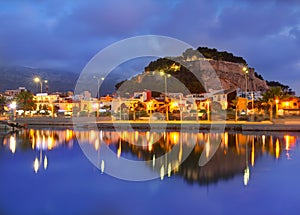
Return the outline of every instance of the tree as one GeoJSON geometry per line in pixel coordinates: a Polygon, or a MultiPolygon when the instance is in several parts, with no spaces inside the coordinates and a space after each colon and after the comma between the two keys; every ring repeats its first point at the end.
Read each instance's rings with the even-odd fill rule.
{"type": "Polygon", "coordinates": [[[229,53],[225,51],[218,51],[218,50],[214,48],[202,47],[198,47],[197,51],[198,50],[205,58],[215,59],[214,60],[226,61],[236,63],[240,63],[246,65],[247,65],[247,62],[241,57],[235,56],[231,53],[229,53]]]}
{"type": "Polygon", "coordinates": [[[4,114],[2,113],[5,112],[5,106],[7,105],[7,101],[5,97],[4,96],[0,96],[0,114],[4,114]]]}
{"type": "Polygon", "coordinates": [[[18,109],[26,111],[30,110],[34,110],[35,106],[35,102],[33,100],[33,94],[27,91],[24,91],[20,93],[15,97],[15,101],[16,99],[18,109]]]}
{"type": "Polygon", "coordinates": [[[194,57],[194,56],[198,58],[201,57],[201,53],[197,50],[193,50],[192,48],[188,48],[184,53],[183,51],[183,55],[182,53],[184,59],[186,59],[194,57]]]}
{"type": "Polygon", "coordinates": [[[271,87],[269,90],[262,94],[263,98],[262,99],[263,102],[269,102],[271,100],[281,99],[287,96],[283,91],[281,87],[271,87]]]}
{"type": "Polygon", "coordinates": [[[275,86],[277,87],[271,87],[269,90],[262,94],[263,97],[262,98],[260,101],[263,107],[264,105],[265,109],[270,111],[270,119],[272,119],[273,111],[274,106],[275,108],[277,98],[279,100],[280,100],[284,98],[289,96],[288,94],[283,92],[283,89],[279,86],[275,86]]]}
{"type": "Polygon", "coordinates": [[[235,107],[235,121],[237,121],[238,117],[238,109],[239,105],[238,98],[235,98],[235,99],[231,101],[231,105],[235,107]]]}

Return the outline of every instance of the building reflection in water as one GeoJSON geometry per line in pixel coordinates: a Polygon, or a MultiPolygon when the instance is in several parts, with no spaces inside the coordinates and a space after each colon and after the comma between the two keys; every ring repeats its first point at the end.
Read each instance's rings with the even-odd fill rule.
{"type": "Polygon", "coordinates": [[[162,180],[175,174],[181,176],[189,183],[199,183],[200,185],[212,183],[222,180],[227,180],[237,175],[243,175],[244,185],[248,185],[251,175],[251,168],[255,168],[257,158],[266,155],[271,155],[275,159],[286,158],[287,160],[291,159],[290,151],[294,148],[298,141],[297,136],[276,134],[276,136],[263,134],[259,135],[236,133],[208,133],[202,132],[198,133],[188,132],[163,132],[135,131],[131,132],[123,131],[119,132],[113,131],[96,131],[92,130],[74,131],[70,129],[62,130],[42,130],[30,129],[14,133],[8,134],[2,138],[3,146],[11,152],[13,157],[17,153],[26,150],[32,150],[36,151],[36,156],[33,160],[33,169],[35,173],[43,169],[46,170],[49,166],[49,156],[48,152],[63,147],[73,147],[75,137],[86,144],[92,145],[94,150],[98,153],[98,166],[101,172],[104,173],[106,166],[110,161],[102,159],[101,152],[101,146],[104,144],[110,148],[118,159],[122,157],[139,160],[151,161],[149,166],[144,168],[149,168],[159,173],[162,180]],[[199,166],[199,160],[202,153],[205,153],[205,157],[211,157],[210,161],[204,166],[199,166]],[[176,156],[165,156],[164,161],[157,159],[172,150],[176,147],[176,156]],[[213,139],[222,139],[221,145],[216,148],[212,143],[213,139]],[[183,162],[183,153],[191,149],[190,155],[183,162]]]}

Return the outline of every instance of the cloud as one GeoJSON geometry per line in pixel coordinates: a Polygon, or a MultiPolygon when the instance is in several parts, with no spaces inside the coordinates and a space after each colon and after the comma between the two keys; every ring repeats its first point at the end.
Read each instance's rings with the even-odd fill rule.
{"type": "Polygon", "coordinates": [[[264,76],[271,79],[274,77],[290,83],[297,78],[299,66],[300,30],[300,2],[296,0],[228,0],[224,1],[212,0],[146,0],[142,1],[136,0],[114,0],[110,1],[98,0],[77,1],[69,0],[54,0],[50,1],[30,0],[22,1],[4,1],[0,3],[0,63],[26,65],[34,67],[62,67],[66,69],[80,71],[90,58],[103,48],[121,39],[133,36],[147,34],[159,34],[174,37],[185,41],[195,46],[208,46],[232,52],[243,57],[264,76]]]}

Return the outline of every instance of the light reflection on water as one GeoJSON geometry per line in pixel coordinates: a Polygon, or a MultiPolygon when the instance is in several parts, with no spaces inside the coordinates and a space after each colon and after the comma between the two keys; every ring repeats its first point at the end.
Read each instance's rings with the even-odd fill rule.
{"type": "MultiPolygon", "coordinates": [[[[291,159],[290,152],[297,145],[297,136],[285,134],[277,135],[262,135],[235,133],[205,133],[179,132],[175,131],[163,132],[136,131],[132,132],[98,131],[91,130],[75,131],[70,129],[62,130],[40,130],[30,129],[15,133],[8,134],[3,137],[3,146],[9,149],[12,154],[19,153],[25,150],[32,150],[37,152],[33,164],[33,169],[36,174],[42,166],[46,170],[48,167],[48,160],[52,158],[47,156],[47,151],[57,150],[61,147],[67,147],[72,149],[75,138],[86,144],[92,145],[95,151],[99,151],[104,143],[112,149],[118,158],[122,156],[130,159],[145,160],[153,160],[153,168],[155,165],[155,159],[170,151],[176,145],[180,145],[176,159],[170,162],[166,160],[166,164],[158,167],[161,171],[162,168],[166,169],[169,177],[173,174],[180,175],[189,182],[213,182],[244,172],[245,180],[245,185],[247,185],[249,180],[249,166],[254,167],[257,159],[265,155],[271,156],[275,159],[283,158],[286,159],[291,159]],[[211,146],[211,140],[219,136],[221,136],[222,141],[219,147],[208,164],[201,168],[199,167],[197,162],[206,147],[205,153],[206,157],[210,156],[211,146]],[[182,158],[182,151],[189,147],[193,147],[192,152],[186,160],[180,165],[182,158]],[[171,174],[170,166],[177,166],[171,174]]],[[[99,169],[104,172],[106,160],[99,160],[99,169]]],[[[161,175],[162,180],[165,175],[161,175]]]]}
{"type": "MultiPolygon", "coordinates": [[[[237,175],[240,184],[244,186],[250,186],[252,178],[256,177],[251,175],[255,171],[256,165],[261,166],[270,159],[279,162],[290,162],[294,158],[299,140],[298,134],[254,134],[230,133],[226,132],[221,134],[217,133],[194,132],[178,132],[174,131],[162,132],[137,131],[131,132],[123,131],[118,133],[114,131],[95,131],[91,130],[75,131],[70,129],[60,130],[48,130],[28,129],[17,133],[13,133],[2,135],[2,143],[0,146],[0,151],[3,157],[0,156],[0,175],[6,175],[1,172],[1,168],[13,161],[18,157],[23,156],[21,161],[33,164],[25,166],[25,174],[38,175],[35,177],[47,177],[48,172],[55,171],[70,159],[67,154],[73,151],[79,151],[78,144],[76,138],[88,145],[92,147],[95,152],[101,153],[101,148],[104,144],[112,150],[117,158],[123,157],[134,160],[152,160],[150,165],[144,165],[147,169],[161,173],[160,179],[165,181],[159,183],[174,183],[164,179],[169,178],[181,183],[186,181],[186,184],[196,184],[202,187],[220,183],[228,183],[235,180],[237,175]],[[221,137],[222,141],[216,152],[205,166],[199,168],[198,161],[203,152],[207,158],[213,150],[211,140],[221,137]],[[175,146],[179,146],[175,157],[170,158],[163,163],[157,163],[157,158],[172,150],[175,146]],[[192,151],[185,161],[182,160],[182,155],[184,151],[190,149],[192,146],[192,151]],[[58,157],[55,152],[59,153],[63,148],[68,150],[58,157]],[[55,161],[60,158],[59,162],[55,161]]],[[[99,166],[96,172],[100,175],[106,171],[107,160],[103,160],[100,155],[98,162],[99,166]]],[[[9,183],[12,179],[13,175],[8,175],[0,180],[9,183]]],[[[184,184],[179,185],[176,183],[174,189],[183,189],[184,184]]],[[[24,164],[16,163],[17,168],[24,168],[24,164]]],[[[33,180],[46,180],[43,178],[37,178],[33,180]]],[[[188,189],[196,189],[193,185],[188,189]]],[[[2,198],[4,192],[0,196],[0,201],[2,198]]],[[[57,212],[49,213],[50,214],[57,214],[57,212]]],[[[2,208],[0,203],[0,214],[2,208]]],[[[9,195],[19,195],[17,193],[9,195]]]]}

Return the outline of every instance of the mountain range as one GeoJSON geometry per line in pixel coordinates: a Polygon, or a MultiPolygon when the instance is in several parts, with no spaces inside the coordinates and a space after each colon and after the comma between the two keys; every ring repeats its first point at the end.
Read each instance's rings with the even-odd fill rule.
{"type": "MultiPolygon", "coordinates": [[[[24,87],[28,90],[34,93],[40,92],[40,84],[34,82],[34,78],[38,77],[42,80],[48,80],[48,88],[49,92],[61,92],[74,91],[76,84],[80,74],[78,72],[64,71],[63,70],[47,69],[34,68],[19,66],[3,66],[3,64],[0,68],[0,92],[4,92],[7,90],[12,90],[17,89],[20,87],[24,87]]],[[[129,78],[122,73],[120,74],[120,68],[118,68],[108,75],[106,79],[101,88],[102,95],[113,93],[115,89],[115,84],[124,79],[129,78]]],[[[43,84],[43,90],[45,93],[46,85],[47,84],[43,84]]],[[[95,78],[95,84],[97,81],[95,78]]]]}
{"type": "Polygon", "coordinates": [[[20,66],[5,66],[1,65],[0,68],[0,92],[4,92],[5,90],[9,90],[16,89],[19,87],[24,87],[32,92],[39,92],[40,88],[39,83],[35,83],[33,79],[36,77],[38,77],[43,80],[48,80],[48,85],[49,91],[65,91],[74,90],[75,85],[78,78],[80,74],[74,73],[76,72],[63,71],[48,69],[33,68],[20,66]]]}

